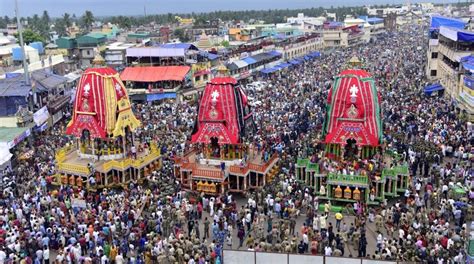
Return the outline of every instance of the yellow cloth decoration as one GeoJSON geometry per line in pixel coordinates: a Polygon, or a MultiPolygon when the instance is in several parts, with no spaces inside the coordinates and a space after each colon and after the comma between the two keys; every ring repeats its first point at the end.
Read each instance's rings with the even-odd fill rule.
{"type": "Polygon", "coordinates": [[[105,96],[105,109],[106,115],[105,117],[107,121],[106,123],[107,125],[106,130],[108,134],[112,134],[112,133],[116,127],[116,115],[117,103],[115,87],[111,78],[104,78],[103,80],[103,84],[105,96]]]}
{"type": "Polygon", "coordinates": [[[335,195],[333,195],[337,198],[342,198],[342,190],[340,186],[338,185],[335,189],[335,195]]]}
{"type": "Polygon", "coordinates": [[[353,193],[353,198],[356,200],[360,200],[360,196],[361,194],[360,190],[356,187],[356,188],[353,193]]]}
{"type": "Polygon", "coordinates": [[[117,121],[115,124],[115,128],[113,131],[114,138],[115,137],[121,136],[119,135],[125,136],[125,127],[129,127],[132,132],[141,125],[134,115],[130,107],[130,103],[128,99],[124,97],[118,102],[119,112],[118,116],[117,121]]]}
{"type": "Polygon", "coordinates": [[[344,191],[344,198],[347,199],[351,199],[352,197],[352,192],[350,188],[350,187],[347,186],[344,191]]]}

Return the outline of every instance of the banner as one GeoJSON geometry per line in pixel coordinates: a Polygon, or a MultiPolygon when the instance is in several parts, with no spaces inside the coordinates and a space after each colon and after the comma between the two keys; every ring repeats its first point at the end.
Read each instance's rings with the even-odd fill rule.
{"type": "Polygon", "coordinates": [[[82,199],[74,199],[73,197],[71,204],[72,208],[87,208],[86,201],[82,199]]]}
{"type": "Polygon", "coordinates": [[[47,107],[48,106],[45,106],[43,107],[33,114],[33,119],[36,125],[37,126],[39,127],[47,121],[49,117],[49,113],[47,107]]]}
{"type": "Polygon", "coordinates": [[[471,78],[467,76],[464,76],[464,85],[469,88],[474,90],[474,79],[471,78]]]}
{"type": "Polygon", "coordinates": [[[9,148],[10,149],[14,147],[19,143],[26,138],[31,134],[31,130],[29,128],[16,137],[11,141],[7,143],[7,144],[9,148]]]}

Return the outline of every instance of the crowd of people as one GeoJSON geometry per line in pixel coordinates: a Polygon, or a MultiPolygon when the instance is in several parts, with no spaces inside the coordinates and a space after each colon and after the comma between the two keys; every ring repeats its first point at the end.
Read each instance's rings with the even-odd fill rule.
{"type": "Polygon", "coordinates": [[[196,102],[149,104],[134,104],[134,112],[144,125],[135,132],[139,142],[158,142],[163,156],[163,167],[149,176],[143,184],[132,182],[122,189],[106,189],[95,192],[68,187],[51,185],[51,176],[55,174],[55,151],[73,141],[63,134],[65,122],[37,135],[18,149],[17,156],[32,150],[32,157],[17,161],[19,165],[7,172],[0,202],[0,263],[221,263],[224,249],[369,258],[433,263],[460,262],[466,260],[465,245],[469,239],[468,229],[469,207],[474,201],[474,180],[472,169],[473,133],[448,98],[424,96],[421,89],[426,83],[424,76],[426,38],[419,36],[419,26],[414,25],[397,32],[384,34],[374,43],[325,52],[321,58],[305,62],[269,76],[254,77],[268,84],[262,91],[249,90],[245,91],[260,103],[253,108],[258,140],[279,152],[281,172],[260,191],[247,193],[245,197],[229,194],[212,197],[198,194],[194,196],[183,190],[173,174],[173,158],[190,147],[187,142],[193,128],[197,109],[196,102]],[[314,157],[326,171],[340,171],[347,174],[380,169],[382,161],[376,159],[369,170],[362,166],[356,168],[324,158],[319,144],[325,115],[327,93],[333,77],[346,67],[349,59],[354,56],[360,57],[364,66],[374,77],[381,95],[386,148],[399,154],[393,163],[408,163],[411,169],[411,187],[400,197],[373,207],[356,203],[351,211],[332,212],[330,202],[320,201],[312,188],[295,180],[295,164],[298,157],[314,157]],[[466,192],[460,195],[454,192],[457,187],[466,192]],[[86,204],[75,204],[79,199],[86,204]]]}

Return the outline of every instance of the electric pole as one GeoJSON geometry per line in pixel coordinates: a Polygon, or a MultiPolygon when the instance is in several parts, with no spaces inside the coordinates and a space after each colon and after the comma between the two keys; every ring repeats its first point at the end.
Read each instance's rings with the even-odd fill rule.
{"type": "MultiPolygon", "coordinates": [[[[15,0],[15,11],[19,36],[20,43],[22,54],[22,60],[23,64],[25,81],[26,85],[30,85],[30,81],[29,76],[28,66],[26,58],[26,54],[24,44],[22,30],[22,25],[20,21],[19,13],[18,8],[18,0],[15,0]]],[[[32,88],[33,93],[34,95],[35,91],[33,87],[32,88]]]]}

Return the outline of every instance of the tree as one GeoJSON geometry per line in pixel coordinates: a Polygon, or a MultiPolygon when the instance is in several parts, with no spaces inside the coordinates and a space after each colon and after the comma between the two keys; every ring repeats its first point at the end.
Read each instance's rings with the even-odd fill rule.
{"type": "MultiPolygon", "coordinates": [[[[41,42],[45,43],[45,38],[36,32],[30,29],[27,29],[23,30],[23,38],[24,44],[28,45],[29,44],[33,42],[41,42]]],[[[15,36],[18,40],[18,44],[19,42],[19,34],[17,33],[16,32],[15,36]]]]}
{"type": "Polygon", "coordinates": [[[56,31],[60,36],[64,36],[68,34],[68,32],[67,30],[72,24],[71,18],[69,14],[67,13],[65,13],[61,18],[57,19],[54,26],[56,31]]]}
{"type": "Polygon", "coordinates": [[[44,38],[48,38],[49,37],[50,25],[51,21],[48,11],[44,10],[42,16],[40,20],[39,31],[39,32],[44,38]]]}
{"type": "Polygon", "coordinates": [[[117,19],[117,22],[114,24],[118,24],[119,27],[125,29],[130,29],[132,25],[132,22],[130,17],[119,16],[117,19]]]}
{"type": "Polygon", "coordinates": [[[49,25],[51,21],[50,22],[50,17],[48,13],[48,11],[44,10],[42,15],[41,20],[45,25],[49,25]]]}
{"type": "Polygon", "coordinates": [[[81,19],[82,25],[86,30],[88,32],[90,32],[93,22],[94,24],[95,19],[92,12],[88,10],[87,9],[81,19]]]}
{"type": "Polygon", "coordinates": [[[62,19],[64,23],[64,24],[66,27],[70,27],[72,24],[72,23],[71,19],[70,14],[66,13],[64,13],[62,17],[62,19]]]}
{"type": "Polygon", "coordinates": [[[57,19],[54,25],[54,28],[56,32],[59,36],[63,36],[67,35],[67,28],[63,19],[59,18],[61,19],[57,19]]]}
{"type": "Polygon", "coordinates": [[[175,37],[180,38],[178,39],[182,42],[186,42],[190,40],[189,39],[185,33],[183,29],[179,28],[178,28],[176,29],[175,29],[173,33],[175,37]]]}
{"type": "Polygon", "coordinates": [[[221,42],[220,45],[226,48],[229,47],[230,43],[229,45],[229,41],[225,41],[225,40],[221,42]]]}

